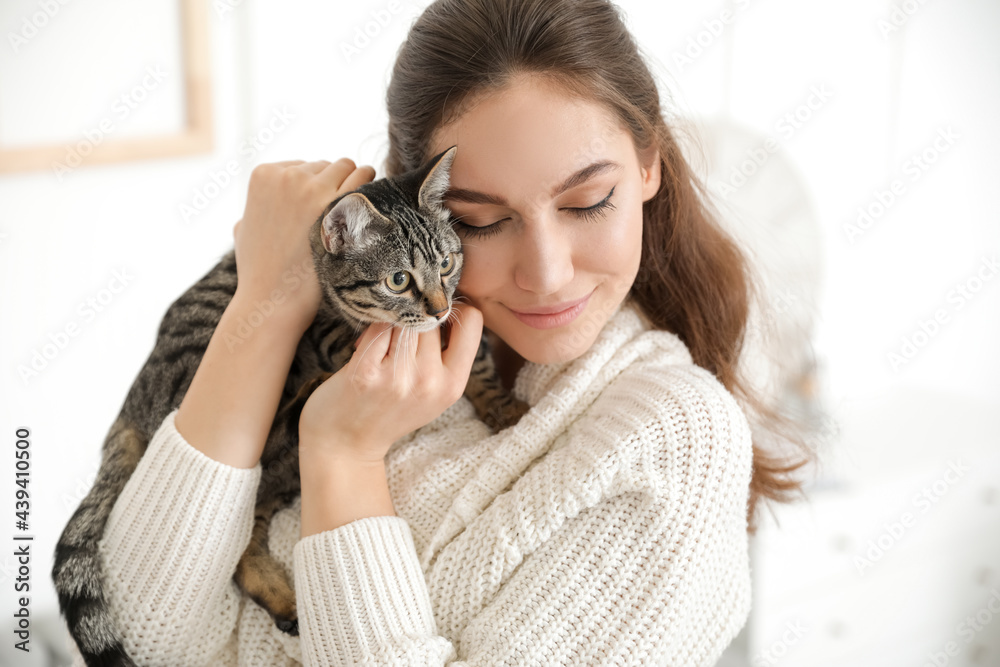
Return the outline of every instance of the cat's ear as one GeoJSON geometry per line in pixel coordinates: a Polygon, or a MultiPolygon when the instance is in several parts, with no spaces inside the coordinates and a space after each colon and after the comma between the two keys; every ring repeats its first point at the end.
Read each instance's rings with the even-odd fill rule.
{"type": "Polygon", "coordinates": [[[422,208],[429,209],[442,206],[444,196],[449,186],[450,170],[457,151],[457,144],[430,159],[425,167],[428,171],[421,184],[418,193],[418,205],[422,208]]]}
{"type": "Polygon", "coordinates": [[[320,227],[320,237],[325,248],[331,254],[341,253],[347,248],[362,249],[377,239],[379,235],[380,217],[375,213],[374,208],[366,197],[359,193],[350,193],[339,200],[323,218],[320,227]]]}

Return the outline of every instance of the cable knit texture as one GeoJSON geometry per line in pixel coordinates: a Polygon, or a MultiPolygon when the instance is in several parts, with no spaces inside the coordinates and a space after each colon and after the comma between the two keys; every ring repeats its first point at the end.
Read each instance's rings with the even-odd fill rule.
{"type": "MultiPolygon", "coordinates": [[[[280,633],[266,612],[239,591],[231,577],[251,534],[255,496],[262,468],[239,469],[217,462],[192,447],[174,428],[175,411],[166,417],[113,509],[101,546],[112,613],[124,635],[126,649],[139,665],[325,666],[330,665],[713,665],[748,618],[751,594],[746,513],[752,456],[750,429],[739,405],[711,373],[695,364],[678,336],[655,329],[629,300],[614,311],[589,350],[573,361],[542,365],[527,361],[517,375],[513,393],[533,407],[516,426],[492,435],[464,396],[431,423],[395,442],[386,455],[387,478],[397,516],[369,517],[300,540],[300,498],[272,518],[270,552],[287,568],[296,589],[300,637],[280,633]]],[[[84,665],[71,640],[75,667],[84,665]]]]}

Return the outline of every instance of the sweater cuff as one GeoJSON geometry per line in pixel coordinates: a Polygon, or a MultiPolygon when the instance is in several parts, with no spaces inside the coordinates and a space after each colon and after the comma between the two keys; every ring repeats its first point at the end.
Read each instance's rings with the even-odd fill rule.
{"type": "MultiPolygon", "coordinates": [[[[378,516],[359,519],[334,529],[308,536],[296,543],[293,552],[297,606],[303,655],[306,665],[329,664],[330,656],[338,656],[344,664],[369,661],[375,656],[407,654],[437,634],[429,594],[408,523],[399,516],[378,516]]],[[[451,645],[445,642],[442,648],[446,653],[451,645]]]]}

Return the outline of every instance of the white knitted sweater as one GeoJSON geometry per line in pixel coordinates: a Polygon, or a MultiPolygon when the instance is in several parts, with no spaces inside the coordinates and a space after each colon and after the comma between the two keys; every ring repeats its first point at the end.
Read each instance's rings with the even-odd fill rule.
{"type": "MultiPolygon", "coordinates": [[[[174,427],[174,411],[165,419],[115,505],[101,545],[112,612],[123,633],[125,648],[139,665],[286,666],[303,665],[713,665],[748,618],[751,591],[746,514],[752,455],[749,426],[738,404],[711,373],[695,364],[678,336],[654,328],[628,300],[612,316],[590,349],[574,361],[552,364],[524,363],[513,392],[533,407],[516,426],[492,436],[464,396],[431,423],[395,442],[386,457],[388,483],[397,516],[369,517],[300,540],[300,498],[273,518],[268,547],[294,580],[301,636],[284,635],[257,604],[241,594],[231,577],[251,534],[255,495],[262,468],[234,468],[207,457],[185,441],[174,427]]],[[[73,642],[74,667],[84,666],[73,642]]]]}

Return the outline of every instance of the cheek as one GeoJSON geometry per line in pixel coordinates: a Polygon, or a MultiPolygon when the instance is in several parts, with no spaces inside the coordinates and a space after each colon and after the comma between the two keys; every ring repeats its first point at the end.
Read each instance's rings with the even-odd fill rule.
{"type": "Polygon", "coordinates": [[[458,287],[460,293],[474,298],[488,295],[495,290],[498,277],[504,275],[497,252],[484,252],[482,248],[473,247],[476,241],[472,241],[469,246],[463,247],[463,268],[458,287]]]}
{"type": "Polygon", "coordinates": [[[642,220],[642,209],[640,204],[627,207],[623,206],[605,221],[593,225],[585,236],[588,265],[598,272],[610,274],[622,274],[636,270],[641,254],[642,220]]]}
{"type": "Polygon", "coordinates": [[[621,245],[623,257],[627,260],[631,260],[632,268],[636,269],[641,257],[643,226],[643,214],[642,205],[640,202],[635,209],[625,222],[621,236],[621,245]]]}

